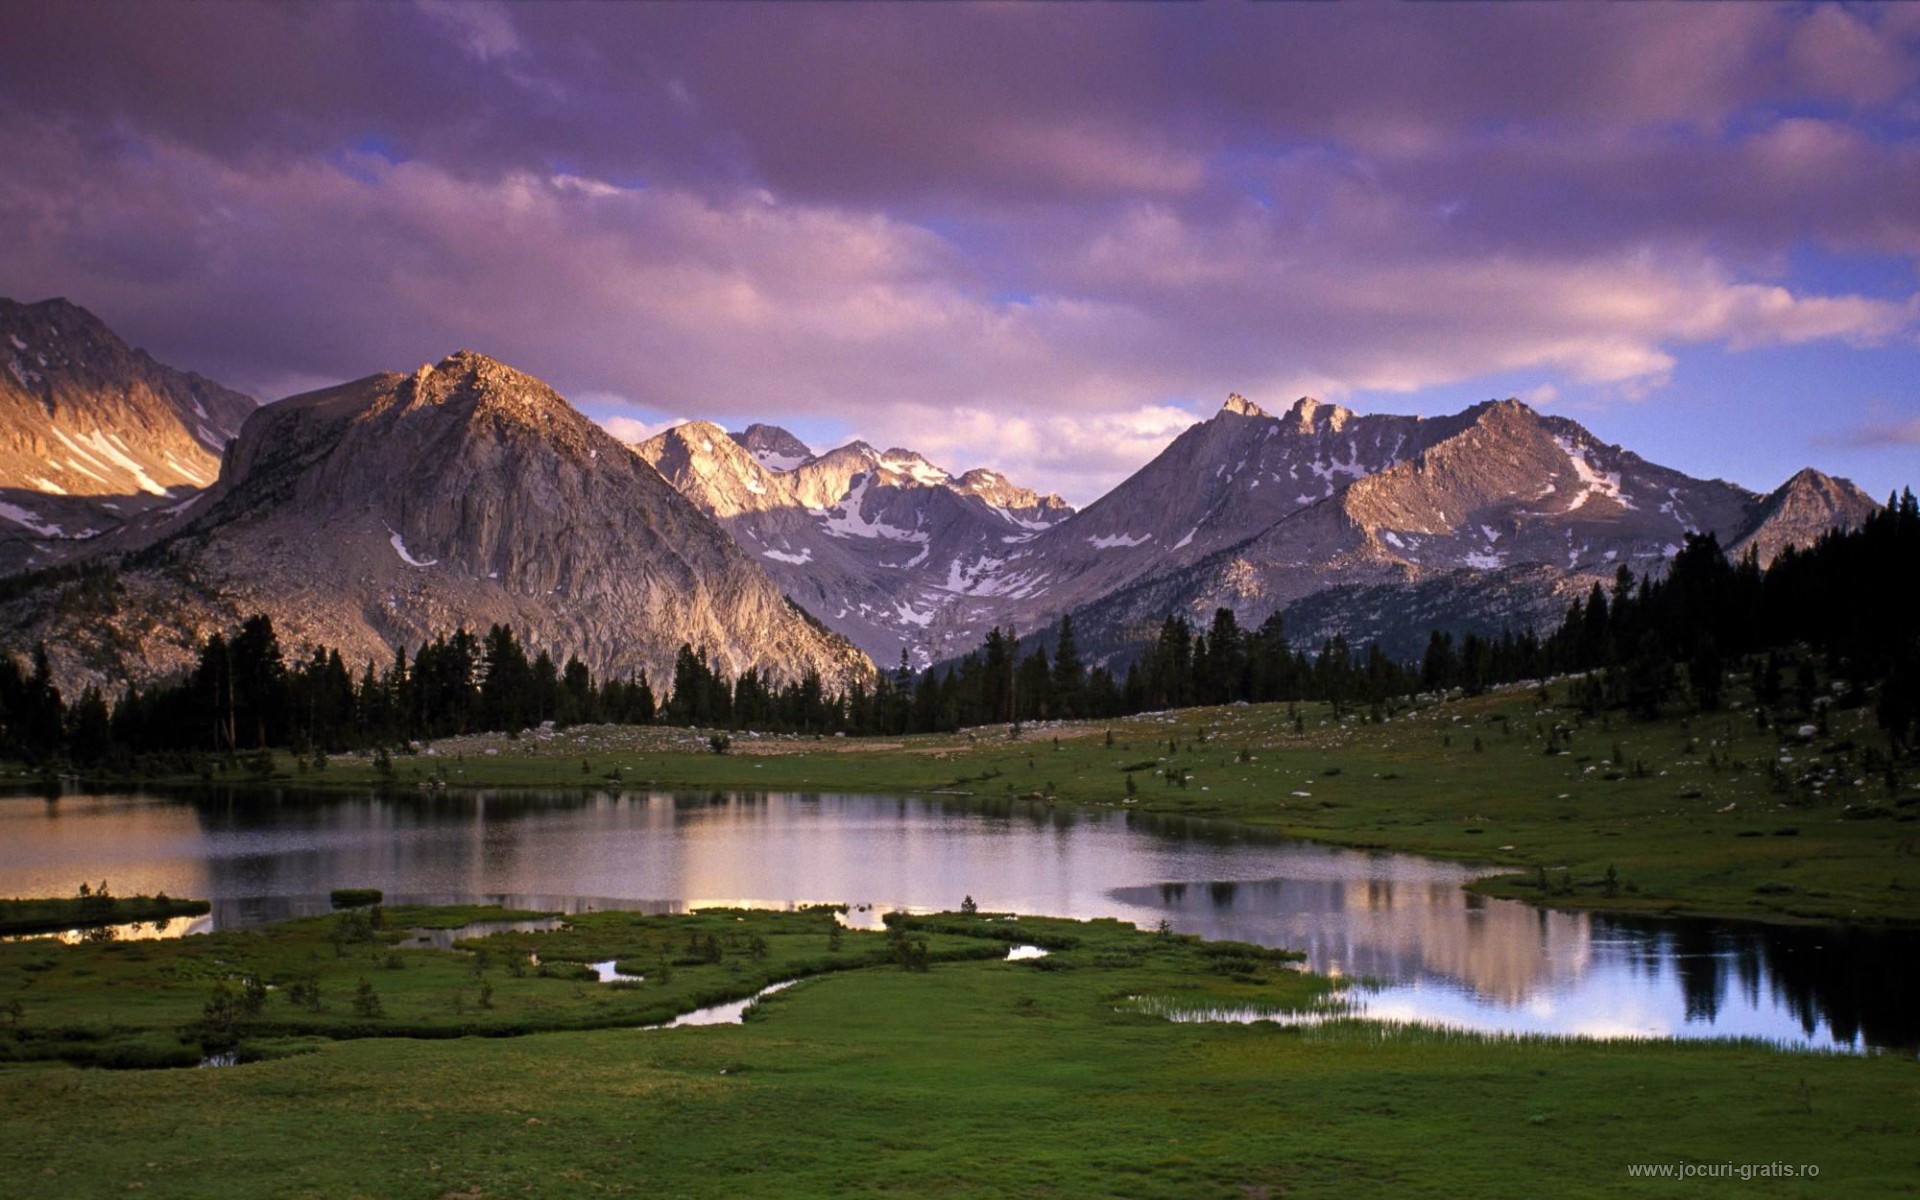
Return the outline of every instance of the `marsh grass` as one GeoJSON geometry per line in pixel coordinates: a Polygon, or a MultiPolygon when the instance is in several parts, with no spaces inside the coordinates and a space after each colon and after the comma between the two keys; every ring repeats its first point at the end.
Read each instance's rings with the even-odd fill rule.
{"type": "MultiPolygon", "coordinates": [[[[704,1198],[837,1196],[1338,1197],[1389,1193],[1485,1197],[1670,1195],[1672,1185],[1626,1177],[1628,1162],[1790,1161],[1821,1165],[1820,1190],[1777,1179],[1741,1184],[1741,1195],[1870,1197],[1910,1191],[1914,1138],[1920,1131],[1920,1072],[1898,1055],[1831,1057],[1736,1043],[1607,1042],[1532,1036],[1507,1039],[1338,1018],[1311,1026],[1178,1023],[1127,1007],[1128,997],[1309,1012],[1335,997],[1331,982],[1264,959],[1238,978],[1218,975],[1206,943],[1103,923],[1021,918],[1021,937],[1058,946],[1046,960],[1006,962],[997,922],[946,914],[901,920],[902,931],[947,953],[922,974],[889,967],[884,934],[845,930],[839,960],[869,961],[761,998],[742,1023],[681,1029],[548,1031],[572,1019],[600,1020],[629,993],[491,971],[496,1010],[469,1012],[473,1032],[523,1036],[417,1038],[413,1024],[450,1028],[417,1007],[471,981],[466,952],[410,950],[408,968],[373,980],[389,1018],[356,1022],[347,1011],[361,964],[335,965],[320,921],[153,946],[139,962],[113,946],[0,947],[0,992],[22,985],[26,962],[53,959],[24,988],[127,1034],[121,1066],[168,1039],[182,1012],[197,1013],[224,970],[291,965],[323,973],[324,1034],[262,1024],[243,1034],[243,1066],[211,1071],[78,1071],[54,1062],[0,1064],[0,1176],[10,1197],[244,1197],[630,1194],[704,1198]]],[[[816,914],[711,912],[670,918],[598,913],[569,930],[488,938],[495,962],[521,947],[647,951],[732,926],[764,939],[772,972],[827,958],[825,921],[816,914]]],[[[667,1008],[683,1011],[710,993],[741,999],[763,986],[731,951],[722,963],[680,966],[667,1008]]]]}
{"type": "Polygon", "coordinates": [[[87,894],[72,897],[0,900],[0,936],[6,936],[65,931],[73,929],[93,929],[147,922],[162,922],[176,917],[205,915],[212,908],[206,901],[142,895],[124,896],[104,895],[89,888],[87,894]]]}

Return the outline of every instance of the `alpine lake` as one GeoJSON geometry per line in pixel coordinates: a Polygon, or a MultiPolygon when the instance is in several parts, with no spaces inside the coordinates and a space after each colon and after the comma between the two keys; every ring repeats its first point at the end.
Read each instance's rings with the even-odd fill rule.
{"type": "MultiPolygon", "coordinates": [[[[117,938],[177,937],[328,912],[331,888],[380,888],[389,904],[483,904],[567,914],[613,909],[668,914],[715,907],[788,909],[811,904],[846,904],[846,924],[878,929],[883,913],[956,910],[969,896],[980,910],[1083,919],[1097,917],[1304,952],[1304,969],[1338,979],[1344,1014],[1483,1034],[1645,1039],[1749,1039],[1795,1050],[1911,1053],[1920,1042],[1920,1010],[1910,1003],[1920,939],[1912,930],[1782,925],[1560,911],[1465,892],[1477,869],[1414,855],[1329,848],[1228,823],[1012,801],[786,792],[688,794],[606,789],[403,795],[223,791],[194,794],[111,793],[0,798],[0,875],[11,895],[71,895],[78,881],[107,881],[116,894],[157,893],[210,900],[210,914],[116,929],[117,938]]],[[[1242,1020],[1260,1014],[1226,1011],[1176,1014],[1182,1019],[1242,1020]]]]}

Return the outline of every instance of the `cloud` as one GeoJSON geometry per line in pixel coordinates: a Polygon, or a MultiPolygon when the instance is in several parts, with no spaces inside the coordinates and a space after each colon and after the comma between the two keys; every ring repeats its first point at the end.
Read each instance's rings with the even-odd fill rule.
{"type": "Polygon", "coordinates": [[[1543,396],[1642,397],[1663,388],[1690,347],[1908,346],[1920,318],[1913,281],[1920,250],[1920,147],[1912,122],[1920,23],[1900,10],[1767,6],[1133,6],[1100,11],[1050,6],[725,6],[88,4],[22,8],[1,47],[0,292],[71,296],[162,356],[264,394],[421,363],[468,345],[535,372],[630,433],[671,412],[848,428],[1089,500],[1231,390],[1265,402],[1423,389],[1518,373],[1543,396]],[[1871,279],[1806,268],[1808,254],[1872,262],[1871,279]]]}
{"type": "Polygon", "coordinates": [[[1827,443],[1855,449],[1877,450],[1920,445],[1920,415],[1909,418],[1868,422],[1855,427],[1837,439],[1827,443]]]}
{"type": "Polygon", "coordinates": [[[480,0],[415,0],[416,7],[430,18],[445,25],[456,36],[467,55],[482,64],[520,54],[522,45],[509,12],[504,6],[480,0]]]}
{"type": "Polygon", "coordinates": [[[618,440],[630,444],[638,444],[679,425],[686,423],[685,419],[676,418],[659,421],[647,421],[623,415],[616,414],[599,418],[597,422],[618,440]]]}
{"type": "Polygon", "coordinates": [[[974,408],[938,409],[902,403],[867,414],[866,438],[876,444],[912,447],[956,475],[976,467],[991,467],[1021,486],[1056,492],[1083,507],[1154,455],[1198,419],[1187,409],[1166,405],[1145,405],[1123,411],[1078,415],[1033,416],[974,408]]]}

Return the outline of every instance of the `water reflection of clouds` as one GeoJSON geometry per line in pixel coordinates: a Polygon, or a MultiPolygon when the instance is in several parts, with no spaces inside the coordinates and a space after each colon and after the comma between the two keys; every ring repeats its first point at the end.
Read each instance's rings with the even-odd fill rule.
{"type": "MultiPolygon", "coordinates": [[[[1450,879],[1288,878],[1118,889],[1114,897],[1126,904],[1168,911],[1177,927],[1210,936],[1257,940],[1305,951],[1310,969],[1384,979],[1445,978],[1486,1000],[1512,1005],[1552,983],[1583,971],[1589,962],[1589,919],[1583,914],[1544,912],[1510,902],[1484,901],[1461,890],[1465,871],[1450,879]]],[[[1355,856],[1342,865],[1361,870],[1388,866],[1378,859],[1355,856]]]]}

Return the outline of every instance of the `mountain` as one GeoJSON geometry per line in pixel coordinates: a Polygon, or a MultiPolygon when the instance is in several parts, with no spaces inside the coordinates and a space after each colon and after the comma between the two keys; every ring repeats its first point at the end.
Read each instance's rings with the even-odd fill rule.
{"type": "Polygon", "coordinates": [[[176,370],[127,345],[92,313],[61,298],[26,304],[0,298],[0,429],[0,566],[46,565],[72,553],[74,540],[92,537],[212,483],[218,474],[221,452],[256,406],[255,400],[193,373],[176,370]]]}
{"type": "Polygon", "coordinates": [[[971,650],[995,624],[1038,634],[1072,611],[1089,654],[1122,658],[1171,611],[1202,621],[1226,605],[1248,626],[1280,611],[1303,641],[1338,635],[1416,653],[1428,626],[1485,632],[1552,621],[1572,594],[1624,567],[1656,572],[1694,529],[1763,558],[1860,520],[1876,506],[1852,484],[1806,469],[1765,497],[1724,481],[1695,479],[1599,440],[1578,424],[1505,399],[1437,418],[1365,414],[1303,398],[1278,416],[1237,395],[1085,511],[980,468],[955,475],[915,451],[856,442],[819,453],[778,425],[683,424],[632,448],[615,441],[540,382],[468,351],[411,375],[381,375],[267,406],[131,349],[85,309],[56,300],[0,307],[0,571],[69,565],[9,586],[0,625],[16,648],[46,638],[66,679],[142,678],[181,665],[198,638],[259,608],[272,613],[291,644],[318,640],[365,659],[454,626],[512,622],[533,646],[580,654],[599,672],[664,671],[682,640],[711,648],[730,672],[752,665],[843,680],[906,653],[918,667],[971,650]]]}
{"type": "Polygon", "coordinates": [[[788,471],[814,458],[810,448],[789,432],[776,426],[755,423],[748,426],[746,430],[727,435],[751,454],[758,463],[772,471],[788,471]]]}
{"type": "MultiPolygon", "coordinates": [[[[880,451],[860,441],[817,455],[785,430],[761,424],[732,435],[709,423],[692,421],[636,445],[635,451],[754,555],[796,600],[884,665],[896,661],[903,650],[919,666],[967,649],[985,632],[962,602],[984,566],[1003,562],[1010,550],[1068,518],[1073,510],[1058,498],[1016,486],[996,472],[977,468],[956,477],[914,451],[897,448],[880,451]]],[[[1033,580],[1005,579],[1010,593],[1032,585],[1033,580]]]]}
{"type": "Polygon", "coordinates": [[[1806,546],[1831,529],[1855,529],[1880,506],[1870,496],[1848,480],[1831,477],[1806,467],[1762,500],[1749,527],[1733,542],[1732,553],[1743,556],[1750,549],[1756,551],[1763,566],[1770,563],[1787,545],[1806,546]]]}
{"type": "Polygon", "coordinates": [[[1430,627],[1490,633],[1553,622],[1571,597],[1621,568],[1658,572],[1691,532],[1712,532],[1736,555],[1753,547],[1768,561],[1784,544],[1809,542],[1828,528],[1856,524],[1875,505],[1850,483],[1805,470],[1769,497],[1721,480],[1698,480],[1599,439],[1575,422],[1502,399],[1439,418],[1360,413],[1305,397],[1277,416],[1236,394],[1212,417],[1189,428],[1135,474],[1079,513],[982,470],[955,477],[914,452],[853,444],[818,455],[782,429],[759,424],[735,435],[696,421],[637,446],[640,454],[762,561],[791,594],[883,663],[907,648],[916,664],[969,651],[996,624],[1040,634],[1071,611],[1089,653],[1121,658],[1172,611],[1203,622],[1215,607],[1233,607],[1244,626],[1285,611],[1302,639],[1342,636],[1417,654],[1430,627]]]}
{"type": "Polygon", "coordinates": [[[64,680],[144,678],[182,666],[198,640],[256,610],[271,614],[285,646],[316,642],[339,648],[351,663],[390,660],[395,643],[415,646],[432,634],[508,621],[531,648],[578,654],[598,675],[667,674],[681,642],[707,648],[733,674],[758,665],[784,681],[813,669],[837,685],[872,669],[860,652],[806,617],[726,534],[635,455],[540,381],[479,354],[463,351],[411,375],[383,374],[267,405],[249,417],[224,461],[218,483],[191,502],[156,542],[119,560],[106,576],[53,585],[16,598],[0,612],[14,647],[45,639],[64,680]]]}
{"type": "MultiPolygon", "coordinates": [[[[1698,480],[1601,441],[1572,420],[1540,414],[1515,400],[1484,403],[1447,418],[1364,416],[1304,399],[1278,419],[1234,397],[1217,416],[1186,432],[1154,463],[1028,549],[1059,562],[1054,540],[1118,552],[1092,595],[1077,572],[1072,587],[1037,600],[1074,611],[1088,645],[1124,646],[1171,611],[1202,619],[1218,606],[1232,607],[1244,625],[1283,610],[1305,638],[1341,632],[1352,642],[1385,641],[1396,651],[1429,627],[1488,632],[1544,623],[1558,617],[1568,596],[1622,567],[1657,572],[1693,531],[1714,533],[1737,553],[1754,544],[1768,557],[1787,541],[1807,541],[1834,524],[1855,522],[1872,504],[1851,485],[1807,471],[1769,498],[1719,480],[1698,480]],[[1207,486],[1182,510],[1176,480],[1198,476],[1207,486]],[[1170,551],[1156,562],[1142,558],[1158,545],[1170,551]]],[[[1017,613],[1025,628],[1045,619],[1044,611],[1017,613]]]]}

